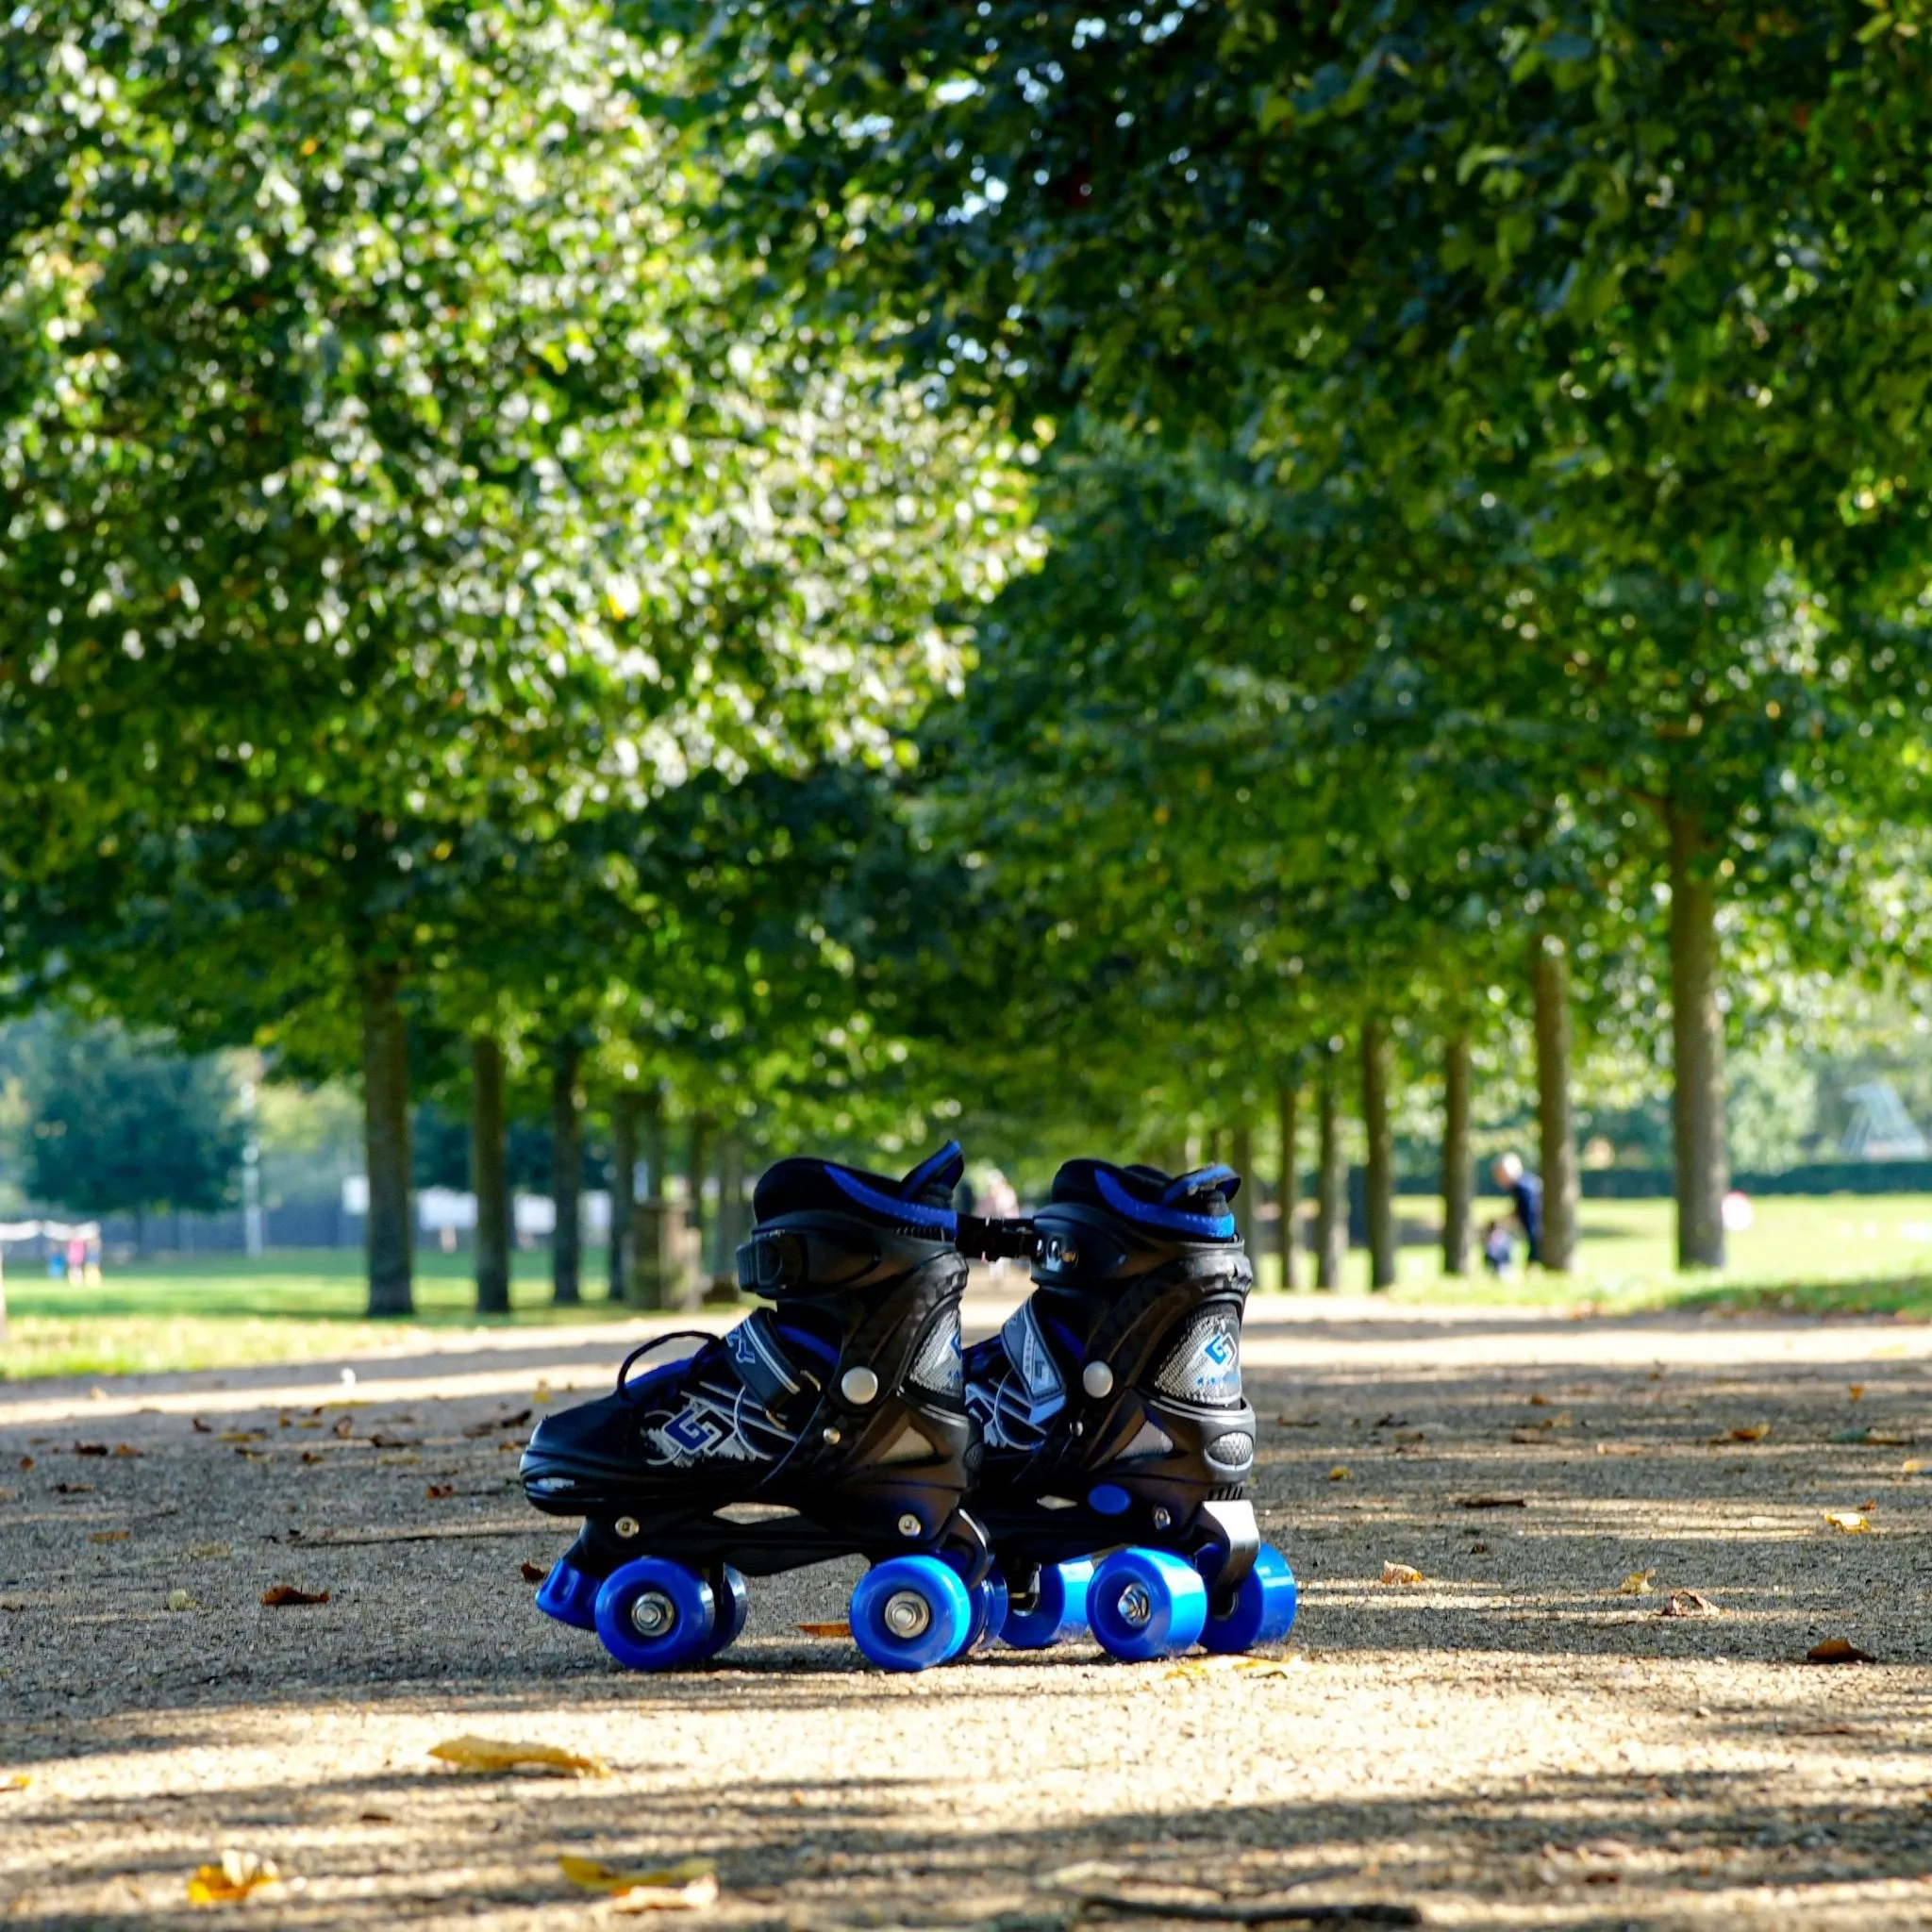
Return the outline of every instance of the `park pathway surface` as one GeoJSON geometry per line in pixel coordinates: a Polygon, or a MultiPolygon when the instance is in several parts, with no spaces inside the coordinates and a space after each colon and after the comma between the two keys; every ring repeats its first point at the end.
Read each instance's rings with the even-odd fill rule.
{"type": "Polygon", "coordinates": [[[1123,1897],[1180,1907],[1174,1924],[1265,1903],[1409,1907],[1435,1926],[1932,1925],[1932,1330],[1892,1323],[1721,1318],[1574,1319],[1533,1310],[1420,1308],[1307,1297],[1256,1304],[1246,1355],[1261,1431],[1257,1504],[1306,1592],[1293,1641],[1267,1657],[1117,1667],[1093,1651],[996,1653],[908,1679],[872,1671],[847,1642],[797,1628],[842,1617],[851,1566],[755,1584],[748,1634],[714,1669],[657,1679],[619,1673],[592,1640],[536,1614],[521,1565],[546,1566],[570,1537],[522,1505],[512,1457],[539,1403],[602,1387],[638,1324],[429,1338],[353,1363],[0,1387],[0,1921],[60,1928],[247,1922],[291,1926],[572,1926],[610,1923],[610,1908],[562,1879],[560,1852],[638,1866],[709,1857],[723,1890],[692,1925],[1056,1927],[1108,1919],[1123,1897]],[[579,1780],[455,1772],[425,1754],[463,1732],[559,1745],[602,1758],[610,1774],[579,1780]],[[285,1882],[244,1905],[190,1911],[187,1875],[228,1846],[275,1859],[285,1882]],[[1838,1637],[1877,1661],[1822,1667],[1806,1653],[1838,1637]],[[329,1594],[326,1605],[263,1607],[275,1584],[329,1594]]]}

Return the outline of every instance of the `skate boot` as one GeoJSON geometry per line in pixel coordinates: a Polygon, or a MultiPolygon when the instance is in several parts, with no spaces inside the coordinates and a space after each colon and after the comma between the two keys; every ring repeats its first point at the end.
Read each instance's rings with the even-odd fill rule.
{"type": "Polygon", "coordinates": [[[1040,1647],[1091,1631],[1109,1654],[1131,1660],[1177,1654],[1199,1642],[1211,1651],[1235,1652],[1286,1636],[1297,1608],[1294,1578],[1280,1553],[1260,1542],[1246,1486],[1254,1464],[1256,1420],[1241,1392],[1240,1340],[1252,1273],[1229,1205],[1241,1182],[1231,1169],[1215,1165],[1173,1179],[1156,1170],[1081,1159],[1064,1164],[1034,1223],[1034,1292],[996,1334],[966,1354],[966,1403],[984,1434],[984,1458],[972,1507],[989,1532],[1009,1603],[1001,1636],[1015,1647],[1040,1647]]]}
{"type": "Polygon", "coordinates": [[[910,1671],[946,1660],[986,1635],[999,1606],[985,1533],[962,1507],[978,1452],[962,1391],[958,1306],[967,1274],[950,1203],[964,1159],[952,1143],[898,1181],[810,1158],[784,1159],[764,1174],[755,1191],[755,1230],[737,1253],[741,1284],[769,1302],[722,1338],[701,1333],[695,1353],[641,1371],[637,1364],[674,1336],[660,1336],[625,1357],[613,1394],[543,1419],[526,1447],[520,1469],[528,1500],[543,1512],[586,1518],[581,1534],[538,1591],[538,1606],[562,1622],[596,1631],[612,1657],[628,1667],[653,1671],[716,1656],[743,1629],[747,1575],[764,1576],[855,1554],[874,1564],[854,1591],[850,1616],[856,1642],[874,1662],[910,1671]]]}

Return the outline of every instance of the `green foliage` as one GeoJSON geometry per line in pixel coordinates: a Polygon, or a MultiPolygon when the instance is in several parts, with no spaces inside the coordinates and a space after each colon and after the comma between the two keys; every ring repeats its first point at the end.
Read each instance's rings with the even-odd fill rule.
{"type": "Polygon", "coordinates": [[[29,1201],[92,1216],[172,1210],[210,1212],[229,1205],[242,1156],[242,1131],[233,1080],[219,1059],[184,1058],[133,1038],[112,1024],[86,1027],[48,1023],[16,1040],[20,1121],[12,1137],[19,1184],[29,1201]]]}

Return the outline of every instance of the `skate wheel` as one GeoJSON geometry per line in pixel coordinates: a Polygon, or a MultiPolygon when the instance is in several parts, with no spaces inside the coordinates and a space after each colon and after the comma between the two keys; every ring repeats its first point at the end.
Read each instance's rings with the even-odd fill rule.
{"type": "Polygon", "coordinates": [[[1244,1652],[1258,1644],[1276,1641],[1286,1637],[1293,1624],[1298,1606],[1297,1584],[1287,1559],[1274,1546],[1262,1544],[1227,1616],[1216,1617],[1210,1608],[1200,1641],[1205,1650],[1222,1654],[1244,1652]]]}
{"type": "Polygon", "coordinates": [[[596,1629],[595,1601],[600,1586],[599,1580],[575,1568],[565,1559],[558,1560],[535,1594],[536,1607],[561,1623],[586,1630],[596,1629]]]}
{"type": "Polygon", "coordinates": [[[958,1655],[963,1657],[982,1647],[989,1647],[999,1639],[1008,1612],[1008,1593],[1005,1580],[996,1568],[970,1591],[971,1620],[967,1636],[958,1655]]]}
{"type": "Polygon", "coordinates": [[[1024,1609],[1009,1607],[1000,1636],[1008,1646],[1024,1649],[1041,1649],[1081,1638],[1088,1633],[1088,1592],[1094,1570],[1092,1560],[1083,1557],[1060,1564],[1041,1566],[1034,1602],[1024,1609]]]}
{"type": "Polygon", "coordinates": [[[693,1660],[701,1661],[715,1657],[730,1645],[742,1632],[748,1617],[748,1591],[744,1577],[737,1571],[726,1564],[722,1570],[723,1589],[713,1586],[714,1625],[711,1635],[693,1660]]]}
{"type": "Polygon", "coordinates": [[[1110,1655],[1126,1661],[1141,1661],[1185,1653],[1200,1637],[1207,1620],[1208,1598],[1205,1581],[1187,1560],[1165,1551],[1129,1547],[1107,1557],[1095,1571],[1088,1594],[1087,1612],[1094,1637],[1110,1655]]]}
{"type": "Polygon", "coordinates": [[[595,1628],[611,1657],[628,1668],[645,1671],[665,1670],[701,1656],[716,1626],[715,1598],[709,1584],[681,1564],[660,1557],[641,1557],[620,1567],[604,1582],[595,1598],[595,1628]]]}
{"type": "Polygon", "coordinates": [[[963,1581],[941,1558],[924,1555],[891,1558],[871,1569],[854,1589],[849,1609],[854,1640],[867,1658],[890,1670],[919,1671],[944,1661],[963,1649],[973,1620],[973,1606],[963,1581]]]}

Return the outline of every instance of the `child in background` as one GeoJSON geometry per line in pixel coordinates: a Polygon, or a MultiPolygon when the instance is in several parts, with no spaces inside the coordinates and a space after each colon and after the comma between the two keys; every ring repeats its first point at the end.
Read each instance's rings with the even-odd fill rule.
{"type": "Polygon", "coordinates": [[[1486,1265],[1499,1278],[1507,1278],[1513,1271],[1513,1237],[1507,1224],[1499,1219],[1487,1224],[1483,1230],[1483,1243],[1486,1265]]]}

